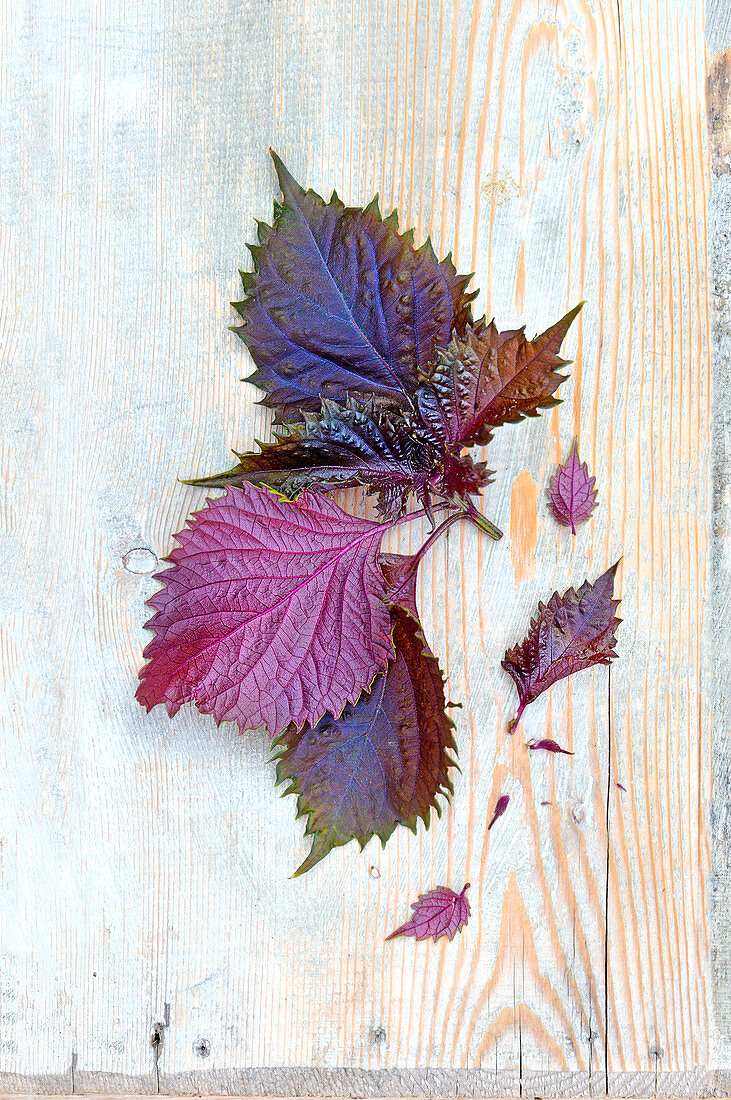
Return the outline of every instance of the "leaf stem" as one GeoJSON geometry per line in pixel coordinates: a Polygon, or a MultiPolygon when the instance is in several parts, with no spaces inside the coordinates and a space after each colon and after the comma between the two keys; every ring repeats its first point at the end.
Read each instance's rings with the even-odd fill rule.
{"type": "MultiPolygon", "coordinates": [[[[420,555],[435,541],[436,537],[444,531],[454,522],[459,519],[467,519],[497,542],[503,537],[503,532],[494,524],[480,513],[472,503],[468,501],[435,528],[420,551],[420,555]]],[[[397,526],[429,515],[426,509],[420,509],[403,516],[391,523],[384,524],[384,526],[397,526]]],[[[452,507],[448,502],[442,502],[432,506],[431,511],[444,510],[452,507]]]]}
{"type": "Polygon", "coordinates": [[[466,518],[466,514],[462,509],[446,517],[432,532],[415,555],[416,563],[418,563],[428,550],[451,525],[466,518]]]}
{"type": "Polygon", "coordinates": [[[503,532],[476,509],[473,503],[468,501],[466,504],[465,513],[466,517],[477,527],[496,541],[500,540],[503,536],[503,532]]]}
{"type": "MultiPolygon", "coordinates": [[[[431,533],[413,557],[413,563],[412,570],[416,570],[421,560],[431,547],[453,524],[462,520],[468,520],[496,540],[502,537],[502,532],[488,520],[483,517],[471,503],[467,502],[464,506],[448,515],[431,533]]],[[[395,522],[398,524],[427,515],[425,510],[421,510],[408,514],[395,522]]],[[[433,510],[449,508],[448,504],[442,503],[434,506],[433,510]]]]}

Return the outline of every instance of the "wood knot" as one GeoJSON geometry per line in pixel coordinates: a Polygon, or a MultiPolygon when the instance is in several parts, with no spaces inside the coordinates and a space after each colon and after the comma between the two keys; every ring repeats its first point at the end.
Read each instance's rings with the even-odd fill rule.
{"type": "Polygon", "coordinates": [[[135,547],[126,552],[122,558],[122,564],[127,571],[134,574],[151,574],[158,566],[159,562],[156,554],[148,548],[144,547],[135,547]]]}

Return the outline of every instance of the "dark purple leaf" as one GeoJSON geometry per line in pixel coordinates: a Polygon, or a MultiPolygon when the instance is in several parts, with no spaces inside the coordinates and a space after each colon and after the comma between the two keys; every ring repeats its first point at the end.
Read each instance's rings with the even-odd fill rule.
{"type": "Polygon", "coordinates": [[[621,790],[626,793],[626,787],[624,787],[622,783],[617,782],[616,786],[621,790]]]}
{"type": "Polygon", "coordinates": [[[446,887],[439,887],[419,896],[417,902],[412,903],[413,917],[386,937],[387,941],[400,936],[410,936],[420,940],[432,937],[434,942],[446,935],[450,941],[467,924],[470,914],[470,907],[466,894],[470,884],[468,882],[459,894],[446,887]]]}
{"type": "Polygon", "coordinates": [[[321,414],[304,413],[304,423],[296,423],[279,430],[280,439],[274,443],[261,443],[259,454],[238,454],[238,464],[223,474],[194,480],[192,484],[211,487],[249,483],[271,486],[291,499],[307,488],[327,491],[361,484],[379,497],[379,509],[384,516],[395,520],[403,514],[409,494],[413,493],[428,510],[433,496],[448,497],[476,494],[490,478],[484,464],[446,454],[418,434],[414,423],[393,407],[379,406],[369,399],[350,398],[344,407],[323,399],[321,414]]]}
{"type": "Polygon", "coordinates": [[[577,671],[599,664],[606,664],[615,656],[616,630],[621,620],[614,615],[619,602],[613,598],[614,580],[618,561],[593,584],[586,581],[576,593],[571,587],[561,597],[555,592],[547,604],[539,603],[537,616],[532,620],[528,636],[521,644],[506,652],[502,665],[515,681],[519,697],[518,711],[508,727],[511,733],[526,707],[551,685],[577,671]]]}
{"type": "Polygon", "coordinates": [[[387,583],[387,589],[385,599],[388,604],[398,606],[409,612],[418,621],[419,617],[416,602],[416,589],[419,559],[417,555],[406,555],[382,553],[379,557],[380,565],[387,583]]]}
{"type": "Polygon", "coordinates": [[[176,538],[180,545],[168,557],[174,565],[157,576],[165,585],[148,603],[157,611],[147,625],[156,634],[143,653],[149,663],[141,670],[137,699],[149,709],[164,702],[171,716],[187,701],[220,720],[236,720],[242,731],[266,724],[272,737],[279,734],[291,723],[315,722],[328,710],[338,713],[368,687],[392,654],[390,612],[383,601],[387,585],[377,562],[384,525],[352,517],[317,493],[304,493],[295,504],[282,501],[271,492],[245,484],[208,503],[176,538]]]}
{"type": "Polygon", "coordinates": [[[550,739],[530,740],[525,746],[532,751],[543,750],[553,753],[560,753],[568,755],[575,755],[571,751],[563,749],[555,740],[550,739]]]}
{"type": "Polygon", "coordinates": [[[417,397],[420,416],[434,438],[452,448],[489,442],[494,428],[508,422],[516,422],[527,416],[536,416],[540,410],[560,403],[552,396],[564,378],[557,370],[568,363],[556,354],[570,326],[580,309],[580,304],[542,334],[528,342],[522,329],[499,333],[493,322],[467,330],[464,336],[455,335],[420,389],[417,397]]]}
{"type": "Polygon", "coordinates": [[[499,797],[496,803],[492,817],[488,826],[488,831],[492,828],[495,823],[505,812],[510,800],[510,795],[504,794],[499,797]]]}
{"type": "Polygon", "coordinates": [[[573,449],[565,465],[561,466],[551,479],[548,490],[549,498],[549,509],[560,525],[571,527],[572,533],[576,535],[576,525],[586,521],[596,506],[595,478],[589,476],[587,465],[580,462],[578,454],[578,441],[575,440],[573,449]]]}
{"type": "Polygon", "coordinates": [[[399,823],[415,830],[419,818],[428,826],[431,810],[440,811],[436,795],[452,793],[449,770],[454,764],[449,752],[454,751],[453,724],[445,713],[443,681],[437,661],[428,650],[419,623],[400,608],[391,609],[395,654],[385,674],[380,674],[355,705],[347,705],[338,718],[329,712],[312,728],[308,726],[300,732],[291,727],[281,738],[276,781],[291,783],[286,792],[298,794],[298,815],[308,815],[306,835],[313,835],[312,850],[295,874],[299,875],[315,866],[332,848],[357,838],[362,848],[374,834],[384,844],[399,823]]]}
{"type": "Polygon", "coordinates": [[[412,233],[399,234],[396,212],[383,220],[376,199],[365,208],[346,208],[334,192],[329,203],[312,191],[304,191],[272,152],[283,195],[282,206],[276,206],[273,227],[259,223],[259,245],[251,248],[256,272],[242,276],[247,297],[235,305],[243,324],[235,330],[249,347],[257,368],[249,380],[266,392],[263,404],[279,409],[284,420],[298,419],[304,410],[317,411],[322,397],[343,401],[348,393],[374,394],[379,397],[407,402],[418,386],[419,375],[430,367],[437,347],[446,347],[454,329],[461,334],[471,319],[469,302],[475,295],[464,292],[470,276],[458,276],[449,257],[439,263],[428,240],[418,251],[412,245],[412,233]]]}

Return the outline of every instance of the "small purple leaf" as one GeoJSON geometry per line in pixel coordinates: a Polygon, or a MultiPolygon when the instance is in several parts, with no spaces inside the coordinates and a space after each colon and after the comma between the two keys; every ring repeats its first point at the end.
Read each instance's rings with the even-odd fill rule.
{"type": "Polygon", "coordinates": [[[506,652],[502,665],[515,682],[519,698],[519,707],[507,730],[512,732],[526,707],[551,685],[575,672],[608,662],[616,656],[616,630],[621,620],[614,615],[619,602],[613,598],[614,578],[619,561],[592,584],[586,580],[577,592],[571,587],[560,597],[556,591],[547,604],[539,603],[537,613],[523,642],[506,652]]]}
{"type": "Polygon", "coordinates": [[[573,755],[574,753],[568,750],[563,749],[555,740],[549,739],[532,740],[526,744],[526,747],[532,751],[543,750],[553,753],[560,753],[568,755],[573,755]]]}
{"type": "Polygon", "coordinates": [[[399,936],[411,936],[418,940],[432,937],[434,942],[446,934],[449,940],[467,924],[470,914],[470,907],[466,894],[470,884],[468,882],[459,895],[447,887],[439,887],[419,896],[417,902],[412,903],[413,917],[386,937],[387,941],[399,936]]]}
{"type": "Polygon", "coordinates": [[[496,803],[492,818],[488,826],[488,831],[492,828],[498,818],[504,814],[510,801],[510,796],[506,794],[502,794],[498,799],[496,803]]]}
{"type": "Polygon", "coordinates": [[[622,784],[618,782],[617,782],[616,786],[621,790],[626,793],[626,787],[622,784]]]}
{"type": "Polygon", "coordinates": [[[561,466],[551,479],[548,490],[549,500],[549,509],[560,525],[571,527],[572,533],[576,535],[576,525],[588,520],[597,503],[596,499],[595,478],[589,476],[587,465],[580,462],[578,454],[578,441],[575,440],[573,449],[565,464],[561,466]]]}

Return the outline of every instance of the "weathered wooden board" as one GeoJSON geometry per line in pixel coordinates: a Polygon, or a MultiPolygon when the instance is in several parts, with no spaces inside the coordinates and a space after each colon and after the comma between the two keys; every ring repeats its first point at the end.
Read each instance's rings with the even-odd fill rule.
{"type": "Polygon", "coordinates": [[[707,657],[712,669],[713,699],[713,798],[711,810],[712,845],[711,854],[710,924],[714,1003],[719,1040],[719,1087],[731,1092],[731,863],[731,820],[729,815],[731,780],[731,650],[728,630],[731,582],[731,544],[728,537],[731,514],[731,252],[728,229],[731,217],[731,6],[714,1],[707,11],[707,41],[708,59],[707,104],[710,139],[711,178],[708,227],[711,280],[710,293],[713,324],[713,368],[714,394],[712,582],[710,596],[712,637],[716,640],[707,657]]]}
{"type": "MultiPolygon", "coordinates": [[[[264,0],[0,0],[3,151],[0,220],[4,272],[0,340],[3,425],[2,766],[0,770],[0,1086],[11,1091],[562,1095],[704,1093],[730,1064],[725,801],[717,792],[711,907],[711,643],[706,639],[712,464],[710,288],[714,279],[719,356],[727,352],[727,259],[708,269],[705,6],[698,0],[264,0]],[[133,699],[155,566],[202,495],[175,478],[220,467],[230,449],[267,434],[268,419],[240,378],[250,365],[228,328],[245,246],[277,193],[267,148],[273,145],[302,182],[360,204],[376,193],[483,288],[478,306],[504,326],[540,330],[582,298],[587,304],[566,346],[575,361],[558,410],[497,434],[489,461],[500,473],[483,507],[507,532],[499,545],[460,529],[430,553],[419,586],[424,625],[463,709],[457,715],[461,770],[451,807],[428,833],[396,835],[385,850],[342,848],[302,880],[287,878],[307,850],[292,802],[275,793],[267,743],[193,713],[145,715],[133,699]],[[536,600],[601,572],[621,555],[621,661],[557,686],[530,709],[521,736],[506,736],[515,691],[499,664],[505,648],[521,638],[536,600]],[[452,944],[383,943],[421,888],[470,880],[474,919],[452,944]],[[544,506],[547,477],[576,435],[599,483],[602,508],[577,537],[557,530],[544,506]],[[548,734],[574,750],[573,759],[529,757],[523,741],[548,734]],[[498,828],[485,828],[501,792],[512,797],[498,828]],[[708,920],[722,934],[712,958],[708,920]]],[[[727,162],[716,158],[712,206],[720,256],[727,162]]],[[[726,45],[723,5],[710,21],[715,53],[726,45]]],[[[723,584],[715,584],[714,634],[723,633],[723,584]]],[[[414,549],[424,532],[413,529],[392,544],[414,549]]]]}

